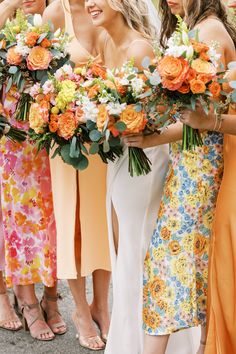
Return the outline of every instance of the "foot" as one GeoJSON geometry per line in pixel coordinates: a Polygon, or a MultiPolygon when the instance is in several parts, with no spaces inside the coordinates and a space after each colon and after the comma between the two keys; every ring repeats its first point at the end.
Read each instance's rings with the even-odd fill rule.
{"type": "Polygon", "coordinates": [[[206,342],[202,340],[201,339],[199,348],[196,354],[204,354],[206,345],[206,342]]]}
{"type": "Polygon", "coordinates": [[[88,310],[86,314],[78,313],[78,311],[75,311],[72,316],[72,319],[76,328],[78,333],[77,337],[81,346],[89,349],[95,351],[102,350],[105,348],[105,344],[97,334],[96,328],[95,328],[88,306],[88,310]]]}
{"type": "Polygon", "coordinates": [[[39,303],[34,303],[36,304],[29,305],[25,304],[21,306],[24,323],[25,330],[29,330],[32,337],[39,340],[44,341],[48,341],[54,339],[55,337],[53,333],[45,321],[43,316],[42,313],[39,303]]]}
{"type": "Polygon", "coordinates": [[[58,296],[52,297],[46,294],[44,294],[44,295],[41,302],[41,306],[45,316],[45,319],[49,327],[50,327],[54,334],[61,335],[67,332],[67,327],[64,321],[63,320],[58,308],[58,304],[57,302],[58,296]]]}
{"type": "Polygon", "coordinates": [[[12,307],[7,293],[3,292],[4,293],[0,293],[0,327],[11,331],[16,331],[22,328],[22,324],[12,307]]]}
{"type": "Polygon", "coordinates": [[[90,310],[93,320],[97,325],[98,326],[101,333],[101,337],[104,342],[108,341],[107,340],[110,323],[110,318],[108,308],[98,308],[93,302],[90,306],[90,310]]]}

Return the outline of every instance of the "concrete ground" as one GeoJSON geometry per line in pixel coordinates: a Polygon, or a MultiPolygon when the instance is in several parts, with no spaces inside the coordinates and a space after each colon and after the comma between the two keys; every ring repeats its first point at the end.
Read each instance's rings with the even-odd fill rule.
{"type": "MultiPolygon", "coordinates": [[[[16,332],[12,332],[0,329],[0,354],[87,354],[96,353],[80,347],[80,346],[76,337],[76,331],[71,320],[71,314],[74,308],[73,300],[66,282],[60,281],[58,286],[58,290],[64,299],[59,302],[60,310],[68,326],[68,332],[64,335],[60,336],[56,336],[55,340],[48,342],[42,342],[32,339],[28,333],[23,330],[16,332]]],[[[90,302],[92,298],[91,279],[88,279],[87,290],[88,299],[90,302]]],[[[40,300],[42,291],[42,286],[37,286],[37,293],[40,300]]],[[[102,350],[97,352],[103,354],[102,350]]]]}

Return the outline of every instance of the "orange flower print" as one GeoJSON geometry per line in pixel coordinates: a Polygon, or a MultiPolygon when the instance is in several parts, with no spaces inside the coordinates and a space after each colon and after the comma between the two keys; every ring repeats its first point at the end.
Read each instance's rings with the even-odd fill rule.
{"type": "Polygon", "coordinates": [[[158,327],[160,322],[160,317],[158,313],[154,311],[152,311],[146,308],[144,308],[143,313],[143,321],[146,326],[150,328],[154,329],[158,327]]]}

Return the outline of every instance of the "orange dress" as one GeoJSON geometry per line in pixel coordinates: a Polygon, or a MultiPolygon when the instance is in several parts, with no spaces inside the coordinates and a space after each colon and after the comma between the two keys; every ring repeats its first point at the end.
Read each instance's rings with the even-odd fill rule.
{"type": "MultiPolygon", "coordinates": [[[[103,164],[99,156],[91,156],[88,169],[79,173],[72,167],[66,164],[58,157],[50,160],[52,178],[53,198],[57,230],[57,275],[59,279],[74,279],[77,277],[76,260],[76,255],[80,259],[81,265],[80,275],[85,276],[92,273],[94,270],[101,269],[110,271],[110,265],[109,250],[106,217],[106,165],[103,164]]],[[[87,63],[91,56],[84,47],[80,44],[75,35],[70,9],[69,0],[61,0],[65,16],[65,29],[73,38],[69,48],[71,59],[77,66],[81,66],[87,63]]],[[[99,56],[92,60],[100,61],[99,56]]]]}
{"type": "MultiPolygon", "coordinates": [[[[236,160],[235,156],[236,150],[236,136],[230,135],[225,135],[224,142],[224,175],[217,202],[212,243],[211,257],[209,277],[208,314],[208,334],[205,354],[232,354],[236,353],[236,160]]],[[[231,109],[231,113],[235,115],[236,111],[231,109]]]]}

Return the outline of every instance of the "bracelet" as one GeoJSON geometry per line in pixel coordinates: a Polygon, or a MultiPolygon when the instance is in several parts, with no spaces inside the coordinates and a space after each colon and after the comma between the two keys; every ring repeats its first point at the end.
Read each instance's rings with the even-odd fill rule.
{"type": "Polygon", "coordinates": [[[220,130],[222,126],[223,119],[221,113],[218,112],[215,114],[216,118],[216,122],[217,122],[216,126],[214,130],[217,132],[220,132],[220,130]]]}
{"type": "Polygon", "coordinates": [[[215,120],[213,129],[212,130],[212,131],[216,131],[216,129],[218,122],[217,115],[215,112],[214,116],[215,120]]]}

